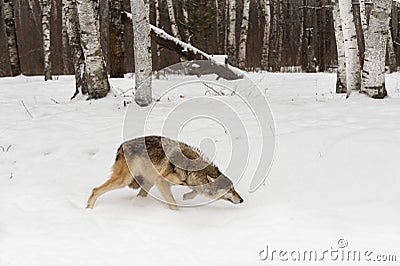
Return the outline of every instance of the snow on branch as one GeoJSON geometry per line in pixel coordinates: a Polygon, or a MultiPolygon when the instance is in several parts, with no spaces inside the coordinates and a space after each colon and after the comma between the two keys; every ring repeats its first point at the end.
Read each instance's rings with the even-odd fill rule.
{"type": "MultiPolygon", "coordinates": [[[[151,24],[150,23],[150,27],[153,32],[163,39],[175,42],[176,44],[182,47],[182,52],[190,51],[195,54],[199,54],[201,55],[208,60],[213,60],[212,56],[197,48],[178,39],[169,34],[163,30],[151,24]]],[[[132,14],[128,12],[125,12],[128,18],[132,20],[132,14]]]]}
{"type": "Polygon", "coordinates": [[[195,54],[199,54],[201,55],[208,60],[209,60],[213,61],[213,57],[208,54],[195,47],[180,40],[174,37],[163,30],[154,26],[150,24],[151,30],[160,37],[164,39],[169,40],[174,42],[178,45],[182,47],[184,52],[187,51],[191,51],[195,54]]]}
{"type": "MultiPolygon", "coordinates": [[[[210,62],[210,64],[202,64],[199,69],[196,70],[198,75],[206,74],[210,74],[210,71],[217,74],[219,78],[223,78],[229,80],[241,79],[244,77],[244,73],[239,69],[233,67],[229,65],[225,62],[221,62],[221,56],[212,56],[190,44],[184,42],[174,37],[163,30],[155,26],[150,24],[150,27],[152,32],[152,36],[156,39],[157,43],[171,50],[175,51],[183,56],[189,60],[196,59],[196,55],[199,55],[210,62]]],[[[132,14],[128,12],[125,12],[126,16],[132,21],[132,14]]]]}

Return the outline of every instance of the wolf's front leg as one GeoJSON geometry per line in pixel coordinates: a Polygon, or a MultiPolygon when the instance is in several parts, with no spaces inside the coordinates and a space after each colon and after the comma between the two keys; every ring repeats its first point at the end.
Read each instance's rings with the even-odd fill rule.
{"type": "Polygon", "coordinates": [[[113,190],[120,189],[128,185],[132,182],[133,178],[128,176],[127,178],[123,178],[115,174],[102,185],[93,189],[87,203],[87,208],[93,209],[91,208],[93,208],[96,201],[99,197],[105,193],[113,190]]]}
{"type": "Polygon", "coordinates": [[[174,199],[171,191],[171,187],[169,183],[163,180],[158,180],[156,183],[156,185],[158,189],[168,205],[171,210],[178,210],[178,208],[174,199]]]}

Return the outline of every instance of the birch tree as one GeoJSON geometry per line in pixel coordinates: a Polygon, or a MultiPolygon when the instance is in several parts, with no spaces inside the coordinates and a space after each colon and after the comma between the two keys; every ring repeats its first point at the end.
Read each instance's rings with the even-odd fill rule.
{"type": "Polygon", "coordinates": [[[85,73],[86,69],[83,50],[81,44],[80,31],[80,27],[79,23],[77,5],[76,0],[63,0],[63,14],[65,18],[67,33],[69,40],[69,44],[71,48],[73,62],[74,68],[75,80],[76,88],[74,96],[72,98],[76,97],[80,93],[87,95],[88,93],[88,85],[85,80],[87,75],[85,73]]]}
{"type": "Polygon", "coordinates": [[[366,48],[361,91],[373,98],[383,98],[388,95],[385,86],[385,63],[386,47],[388,38],[390,14],[391,14],[392,0],[375,0],[373,3],[373,7],[369,22],[368,33],[366,37],[366,48]]]}
{"type": "Polygon", "coordinates": [[[359,0],[360,10],[360,14],[362,30],[364,37],[364,41],[367,33],[368,27],[367,15],[366,10],[366,5],[365,0],[359,0]]]}
{"type": "Polygon", "coordinates": [[[261,66],[263,70],[267,70],[268,68],[269,56],[269,52],[270,24],[271,17],[270,14],[271,14],[270,9],[270,0],[263,0],[261,3],[263,10],[264,17],[265,21],[264,28],[263,40],[262,49],[262,53],[261,66]]]}
{"type": "Polygon", "coordinates": [[[99,0],[87,0],[90,1],[93,3],[94,15],[94,20],[95,20],[98,32],[100,32],[100,5],[99,0]]]}
{"type": "Polygon", "coordinates": [[[246,68],[246,52],[247,42],[249,23],[249,16],[250,4],[250,0],[244,0],[243,15],[243,19],[242,19],[240,35],[239,42],[239,49],[238,54],[239,68],[244,69],[246,68]]]}
{"type": "MultiPolygon", "coordinates": [[[[174,37],[179,39],[182,40],[179,31],[175,15],[175,11],[173,3],[173,0],[167,0],[167,6],[170,22],[172,33],[172,34],[174,37]]],[[[137,13],[133,11],[132,13],[137,13]]]]}
{"type": "Polygon", "coordinates": [[[335,34],[337,50],[338,58],[338,68],[337,73],[336,92],[339,93],[345,93],[347,92],[346,87],[346,64],[345,53],[344,40],[342,23],[340,15],[339,5],[338,1],[333,1],[333,15],[335,34]]]}
{"type": "Polygon", "coordinates": [[[160,16],[159,1],[161,0],[154,0],[155,10],[155,16],[156,20],[155,22],[155,26],[160,28],[160,22],[161,18],[160,16]]]}
{"type": "Polygon", "coordinates": [[[343,32],[345,53],[346,69],[346,81],[347,95],[350,96],[352,90],[360,90],[361,82],[361,73],[359,56],[358,51],[357,37],[355,24],[354,19],[352,1],[346,0],[334,0],[339,2],[340,15],[342,24],[343,32]]]}
{"type": "Polygon", "coordinates": [[[152,69],[151,46],[151,36],[149,18],[149,0],[131,0],[131,5],[133,25],[134,35],[134,45],[135,67],[135,87],[136,91],[135,96],[135,102],[141,106],[148,106],[152,101],[152,69]]]}
{"type": "Polygon", "coordinates": [[[185,32],[185,42],[186,40],[189,44],[191,38],[189,30],[187,26],[189,21],[189,16],[187,6],[187,0],[182,0],[182,8],[183,20],[185,27],[184,34],[185,32]]]}
{"type": "Polygon", "coordinates": [[[124,56],[123,33],[122,13],[123,9],[122,0],[109,0],[110,14],[110,25],[109,29],[110,47],[110,76],[113,78],[124,78],[124,56]]]}
{"type": "Polygon", "coordinates": [[[7,38],[8,52],[11,65],[12,76],[16,76],[21,74],[21,68],[17,43],[17,38],[15,26],[15,16],[14,11],[13,0],[3,0],[4,19],[7,38]]]}
{"type": "MultiPolygon", "coordinates": [[[[160,75],[159,71],[161,67],[161,48],[159,44],[157,42],[157,48],[156,73],[156,78],[159,79],[160,75]]],[[[159,0],[154,0],[155,8],[155,26],[159,28],[161,28],[160,25],[160,17],[159,0]]]]}
{"type": "Polygon", "coordinates": [[[98,30],[98,23],[95,18],[95,8],[92,1],[82,0],[77,0],[78,14],[80,29],[80,36],[85,60],[85,64],[87,73],[85,81],[87,82],[88,88],[89,99],[97,99],[104,98],[110,90],[104,59],[100,43],[100,34],[98,30]]]}
{"type": "Polygon", "coordinates": [[[229,0],[229,25],[228,29],[227,46],[228,61],[230,65],[236,66],[237,65],[236,46],[236,0],[229,0]]]}
{"type": "Polygon", "coordinates": [[[45,81],[50,80],[52,79],[52,75],[51,54],[50,29],[51,7],[51,0],[42,0],[42,36],[43,40],[44,62],[44,71],[45,81]]]}

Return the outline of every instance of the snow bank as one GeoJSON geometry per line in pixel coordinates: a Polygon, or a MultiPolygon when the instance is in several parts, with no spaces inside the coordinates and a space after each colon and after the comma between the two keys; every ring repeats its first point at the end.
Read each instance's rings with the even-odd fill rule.
{"type": "MultiPolygon", "coordinates": [[[[175,212],[152,198],[136,198],[134,191],[127,188],[107,194],[99,199],[94,210],[86,210],[85,205],[91,189],[105,181],[109,174],[116,150],[122,139],[122,131],[125,109],[120,98],[111,96],[99,101],[68,101],[74,90],[74,77],[62,77],[58,80],[43,82],[41,77],[0,78],[2,93],[0,101],[0,146],[10,147],[8,151],[0,150],[0,265],[175,265],[282,265],[280,261],[260,261],[259,254],[268,245],[270,249],[297,250],[310,249],[320,251],[338,248],[338,239],[348,240],[350,250],[370,250],[377,254],[395,254],[400,244],[399,182],[400,134],[400,91],[398,87],[400,76],[396,74],[387,76],[387,86],[391,97],[381,101],[370,99],[362,95],[353,95],[348,101],[343,96],[334,94],[334,75],[320,74],[256,74],[251,77],[266,90],[275,117],[277,146],[275,162],[264,186],[254,193],[248,193],[248,182],[252,175],[246,174],[236,187],[245,200],[243,205],[237,206],[220,201],[198,208],[185,208],[175,212]],[[21,101],[31,113],[33,118],[28,115],[21,101]]],[[[229,153],[229,139],[223,130],[208,123],[196,123],[189,126],[183,135],[184,141],[197,146],[200,139],[209,136],[217,142],[216,164],[224,166],[229,153]]],[[[159,102],[154,117],[154,129],[162,123],[167,110],[177,104],[197,95],[204,95],[204,86],[199,83],[197,89],[177,91],[159,102]]],[[[132,128],[133,134],[140,131],[139,117],[147,110],[133,106],[132,128]]],[[[249,117],[248,109],[234,97],[225,97],[243,118],[249,117]]],[[[125,91],[135,84],[129,79],[110,80],[113,87],[125,91]]],[[[168,79],[154,81],[155,92],[160,94],[168,84],[168,79]]],[[[286,262],[287,265],[309,265],[309,262],[286,262]]],[[[218,105],[203,106],[221,113],[218,105]]],[[[338,265],[337,261],[326,260],[323,265],[338,265]]],[[[250,122],[248,129],[250,133],[258,128],[250,122]]],[[[245,139],[233,139],[234,144],[241,144],[245,139]]],[[[383,265],[372,261],[367,265],[383,265]]]]}

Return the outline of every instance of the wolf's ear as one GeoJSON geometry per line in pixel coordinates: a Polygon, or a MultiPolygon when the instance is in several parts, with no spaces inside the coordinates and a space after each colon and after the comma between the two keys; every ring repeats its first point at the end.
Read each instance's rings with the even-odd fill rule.
{"type": "Polygon", "coordinates": [[[207,178],[210,183],[214,182],[216,180],[214,179],[208,175],[207,174],[207,178]]]}

